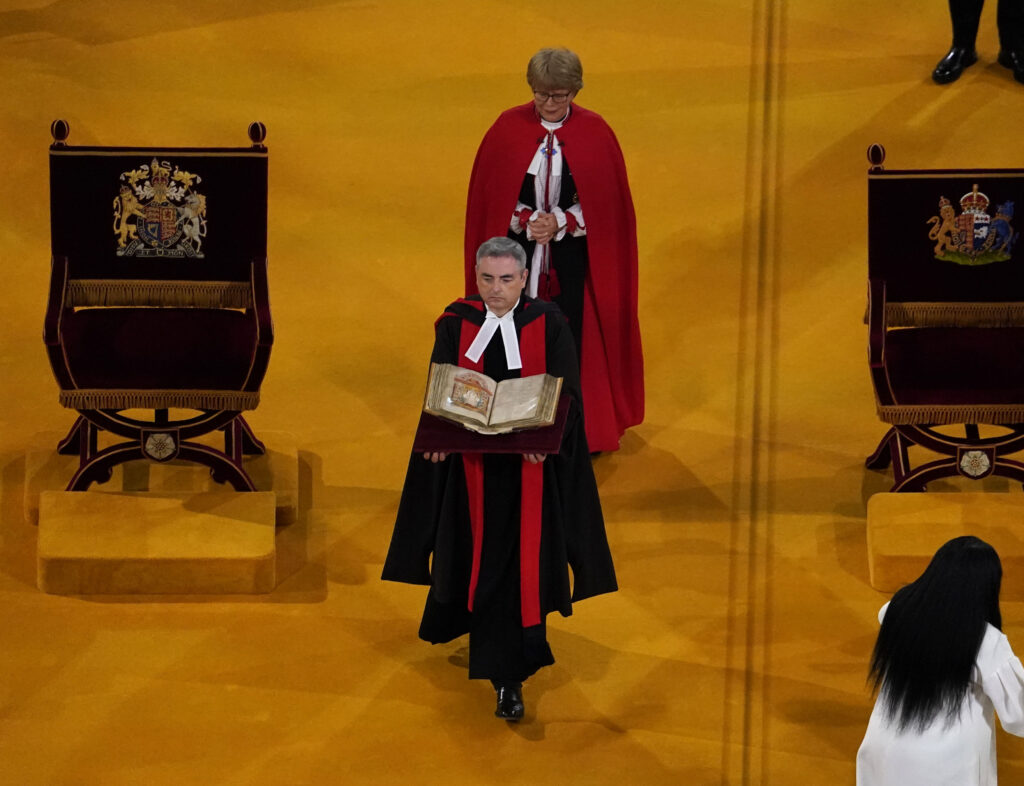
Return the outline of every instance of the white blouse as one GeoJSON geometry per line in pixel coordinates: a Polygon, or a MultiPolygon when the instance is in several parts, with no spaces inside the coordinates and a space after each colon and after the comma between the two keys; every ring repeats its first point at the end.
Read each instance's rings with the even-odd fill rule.
{"type": "MultiPolygon", "coordinates": [[[[997,773],[994,722],[994,713],[1004,730],[1017,736],[1024,736],[1024,667],[1014,653],[1005,635],[990,624],[979,649],[969,688],[958,719],[950,724],[944,713],[940,713],[928,728],[922,731],[912,728],[899,732],[896,724],[888,721],[880,700],[876,700],[866,733],[857,755],[856,786],[987,786],[997,783],[997,773]]],[[[879,622],[884,616],[888,603],[879,611],[879,622]]]]}

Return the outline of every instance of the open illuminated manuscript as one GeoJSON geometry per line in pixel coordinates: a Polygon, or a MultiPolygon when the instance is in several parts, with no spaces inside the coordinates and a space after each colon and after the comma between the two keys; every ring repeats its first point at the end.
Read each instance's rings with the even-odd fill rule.
{"type": "Polygon", "coordinates": [[[460,424],[469,429],[484,434],[498,434],[550,425],[554,422],[563,379],[544,374],[505,380],[497,382],[484,374],[449,364],[431,363],[423,410],[428,413],[460,424]]]}

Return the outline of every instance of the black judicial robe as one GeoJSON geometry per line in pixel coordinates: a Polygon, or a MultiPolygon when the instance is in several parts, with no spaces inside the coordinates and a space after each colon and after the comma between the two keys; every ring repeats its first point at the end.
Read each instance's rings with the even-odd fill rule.
{"type": "MultiPolygon", "coordinates": [[[[474,552],[464,460],[458,453],[435,465],[415,452],[410,460],[390,547],[384,566],[382,579],[431,586],[419,636],[433,643],[449,641],[474,629],[474,616],[509,603],[501,595],[519,592],[520,561],[520,508],[522,455],[515,454],[484,454],[483,459],[483,541],[471,613],[468,609],[474,552]]],[[[579,375],[573,336],[558,306],[523,296],[513,315],[522,354],[529,350],[522,338],[523,329],[542,319],[546,372],[563,378],[563,392],[574,400],[559,455],[549,455],[541,466],[543,474],[538,590],[542,629],[544,615],[556,610],[566,617],[572,613],[572,602],[618,589],[581,415],[579,375]]],[[[478,295],[452,303],[437,322],[432,362],[468,365],[461,356],[484,320],[483,304],[478,295]]],[[[498,330],[483,354],[483,372],[497,380],[521,376],[519,370],[508,370],[501,335],[498,330]]]]}

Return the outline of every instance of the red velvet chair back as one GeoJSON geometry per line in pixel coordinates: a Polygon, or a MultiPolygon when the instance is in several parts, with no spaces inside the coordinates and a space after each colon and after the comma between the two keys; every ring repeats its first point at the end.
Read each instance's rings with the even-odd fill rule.
{"type": "Polygon", "coordinates": [[[987,325],[1024,324],[1024,247],[1017,244],[1018,227],[1024,223],[1024,169],[982,170],[872,171],[869,175],[869,279],[884,283],[888,326],[987,325]]]}
{"type": "Polygon", "coordinates": [[[67,305],[148,305],[246,307],[251,305],[250,270],[251,260],[267,258],[267,152],[265,148],[128,148],[70,147],[57,143],[50,150],[51,233],[53,257],[68,260],[67,305]]]}

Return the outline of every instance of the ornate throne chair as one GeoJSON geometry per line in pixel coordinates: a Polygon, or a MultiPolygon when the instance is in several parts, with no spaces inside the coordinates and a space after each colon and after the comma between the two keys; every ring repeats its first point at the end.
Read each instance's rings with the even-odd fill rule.
{"type": "Polygon", "coordinates": [[[1024,245],[1018,245],[1014,207],[1024,207],[1024,170],[953,170],[897,171],[883,169],[885,151],[873,144],[867,154],[873,166],[868,175],[869,231],[869,360],[879,419],[891,426],[865,465],[880,470],[892,464],[895,482],[891,491],[924,491],[929,481],[957,475],[976,480],[994,474],[1024,482],[1024,463],[1007,457],[1024,449],[1024,245]],[[916,445],[940,456],[912,468],[908,448],[916,445]]]}
{"type": "Polygon", "coordinates": [[[208,466],[214,479],[241,491],[255,488],[243,465],[243,455],[265,452],[240,413],[257,407],[273,339],[267,280],[267,156],[264,125],[254,122],[249,129],[251,148],[125,148],[68,146],[68,123],[58,119],[51,127],[50,169],[52,270],[43,337],[64,406],[78,411],[79,416],[57,452],[79,456],[79,465],[66,490],[83,490],[110,477],[114,465],[133,460],[185,460],[208,466]],[[193,440],[213,432],[217,446],[223,431],[223,449],[193,440]],[[120,441],[100,449],[98,437],[103,433],[120,441]]]}

